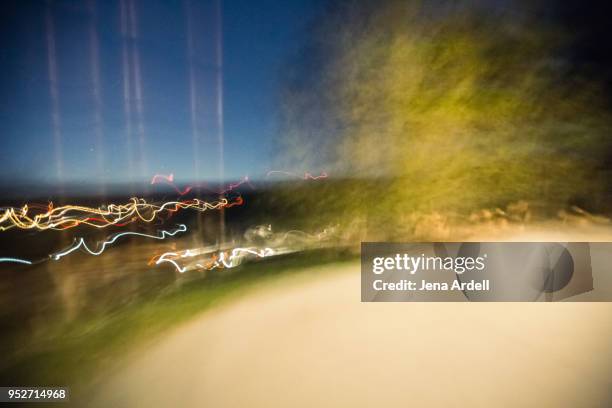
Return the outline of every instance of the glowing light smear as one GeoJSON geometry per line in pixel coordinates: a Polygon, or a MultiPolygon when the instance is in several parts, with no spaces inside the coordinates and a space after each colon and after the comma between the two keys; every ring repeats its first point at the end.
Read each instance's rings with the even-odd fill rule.
{"type": "Polygon", "coordinates": [[[12,228],[43,230],[62,230],[72,228],[81,225],[91,226],[97,228],[105,228],[111,226],[122,226],[137,221],[152,222],[163,212],[173,213],[183,209],[189,209],[201,212],[208,210],[219,210],[223,208],[242,204],[242,200],[239,196],[236,201],[231,203],[225,198],[212,202],[208,202],[198,199],[194,199],[182,201],[171,201],[158,205],[146,202],[144,198],[133,198],[126,204],[111,204],[96,208],[74,205],[66,205],[54,208],[52,202],[45,212],[30,216],[28,204],[21,208],[6,208],[0,214],[0,231],[5,231],[12,228]]]}
{"type": "Polygon", "coordinates": [[[82,249],[91,255],[98,256],[102,254],[106,250],[108,246],[114,243],[120,238],[126,236],[136,236],[160,240],[164,240],[169,237],[173,237],[179,233],[187,231],[187,226],[183,224],[179,224],[177,229],[170,231],[161,230],[158,235],[154,235],[135,232],[124,232],[112,235],[100,243],[97,244],[98,249],[92,250],[86,243],[83,237],[74,240],[76,241],[69,248],[35,261],[31,261],[18,258],[0,257],[0,262],[10,262],[31,265],[40,263],[50,259],[57,261],[63,257],[70,254],[79,249],[82,249]]]}
{"type": "Polygon", "coordinates": [[[27,260],[15,258],[11,258],[3,257],[1,259],[0,257],[0,262],[4,262],[17,263],[23,264],[32,265],[32,262],[27,260]]]}
{"type": "Polygon", "coordinates": [[[233,268],[239,265],[246,256],[250,255],[258,258],[262,258],[274,255],[275,251],[271,248],[260,248],[249,247],[242,248],[235,248],[230,251],[221,251],[213,255],[208,261],[199,261],[194,265],[190,264],[182,267],[177,260],[185,260],[185,258],[192,258],[201,254],[201,251],[195,250],[187,250],[179,252],[168,252],[159,256],[155,262],[156,265],[166,262],[172,264],[179,273],[183,273],[189,270],[194,269],[210,270],[220,268],[233,268]]]}
{"type": "Polygon", "coordinates": [[[158,174],[154,175],[150,183],[151,185],[162,182],[173,183],[174,181],[174,174],[172,173],[168,175],[160,174],[158,174]]]}
{"type": "Polygon", "coordinates": [[[170,175],[158,174],[154,175],[150,183],[152,185],[161,183],[165,183],[169,185],[181,196],[185,195],[193,190],[193,186],[187,186],[184,190],[179,189],[174,182],[174,174],[168,174],[170,175]]]}
{"type": "Polygon", "coordinates": [[[134,168],[132,146],[132,126],[133,118],[131,104],[132,106],[131,89],[131,74],[129,54],[130,55],[131,40],[128,29],[128,12],[126,0],[120,0],[120,23],[122,39],[122,52],[121,56],[122,64],[124,113],[126,128],[126,152],[128,160],[128,175],[132,180],[134,173],[134,168]]]}
{"type": "Polygon", "coordinates": [[[299,252],[308,249],[322,248],[336,244],[334,240],[337,235],[336,227],[329,227],[318,233],[312,234],[297,230],[278,233],[273,233],[270,225],[260,225],[248,229],[244,234],[245,242],[243,246],[232,248],[227,244],[220,251],[216,245],[169,252],[154,256],[147,264],[152,265],[159,265],[163,263],[170,263],[180,273],[195,270],[209,270],[221,268],[234,268],[249,258],[263,258],[299,252]],[[265,244],[254,245],[256,241],[264,241],[265,244]]]}
{"type": "MultiPolygon", "coordinates": [[[[219,147],[219,179],[223,182],[225,178],[224,138],[223,86],[223,45],[222,10],[221,0],[216,0],[216,59],[217,64],[216,71],[216,77],[217,105],[216,103],[218,141],[219,147]]],[[[223,209],[220,209],[219,226],[220,230],[219,233],[221,242],[225,240],[226,232],[225,214],[223,209]]]]}
{"type": "Polygon", "coordinates": [[[266,176],[267,177],[277,174],[289,176],[303,179],[304,180],[316,180],[323,179],[328,177],[328,174],[326,172],[322,172],[319,176],[313,176],[311,173],[307,172],[302,176],[298,174],[290,172],[274,170],[273,171],[269,171],[266,176]]]}
{"type": "Polygon", "coordinates": [[[199,127],[198,120],[199,116],[198,112],[200,105],[197,90],[195,53],[194,48],[194,39],[192,15],[193,15],[192,2],[188,0],[185,3],[185,8],[187,31],[186,35],[187,43],[187,54],[189,85],[189,98],[192,139],[194,166],[194,174],[198,180],[200,176],[200,147],[201,133],[199,127]]]}
{"type": "MultiPolygon", "coordinates": [[[[213,193],[222,195],[235,190],[245,184],[253,189],[255,188],[248,175],[233,183],[228,184],[225,188],[218,190],[210,189],[206,187],[206,183],[200,183],[189,185],[183,189],[179,188],[174,182],[174,173],[166,174],[155,174],[152,178],[150,183],[151,185],[163,183],[170,186],[181,196],[185,195],[197,188],[213,193]]],[[[319,180],[328,178],[328,174],[324,172],[317,176],[313,176],[311,173],[307,172],[302,175],[290,172],[274,170],[276,171],[269,171],[266,175],[266,179],[274,175],[283,175],[298,178],[304,180],[319,180]]]]}
{"type": "Polygon", "coordinates": [[[255,188],[250,182],[248,175],[236,182],[228,184],[227,187],[220,190],[211,189],[206,187],[206,183],[202,183],[190,185],[181,190],[174,182],[174,174],[172,173],[168,175],[160,174],[155,174],[151,180],[150,185],[164,183],[170,186],[181,196],[185,195],[195,189],[200,189],[212,193],[222,195],[232,191],[245,184],[249,185],[251,188],[255,188]]]}
{"type": "Polygon", "coordinates": [[[47,51],[48,74],[49,86],[49,91],[51,102],[51,116],[55,154],[56,174],[61,184],[63,180],[63,155],[61,123],[58,80],[58,67],[56,55],[55,26],[51,8],[51,3],[48,2],[45,15],[45,32],[47,51]]]}
{"type": "Polygon", "coordinates": [[[94,124],[93,124],[95,139],[95,149],[98,180],[100,185],[100,191],[103,196],[105,192],[104,181],[104,138],[102,108],[101,82],[99,48],[99,44],[97,24],[97,11],[95,1],[90,0],[88,4],[89,14],[90,12],[89,31],[90,65],[91,73],[92,96],[94,104],[94,124]]]}
{"type": "Polygon", "coordinates": [[[146,167],[145,142],[144,111],[143,88],[142,84],[140,58],[140,52],[139,23],[137,13],[136,5],[134,0],[129,0],[128,9],[130,37],[132,41],[131,56],[133,72],[134,98],[136,114],[136,127],[138,136],[139,152],[139,159],[141,176],[145,177],[147,173],[146,167]]]}
{"type": "Polygon", "coordinates": [[[77,239],[73,245],[67,249],[51,255],[52,260],[57,260],[81,248],[91,255],[97,256],[101,254],[106,250],[107,246],[112,244],[122,237],[127,236],[137,236],[159,240],[163,240],[168,237],[172,237],[181,232],[187,231],[187,226],[183,224],[179,224],[179,227],[173,231],[168,231],[162,230],[159,235],[155,235],[133,232],[124,232],[116,234],[99,244],[99,249],[95,250],[90,249],[85,242],[84,238],[77,239]]]}

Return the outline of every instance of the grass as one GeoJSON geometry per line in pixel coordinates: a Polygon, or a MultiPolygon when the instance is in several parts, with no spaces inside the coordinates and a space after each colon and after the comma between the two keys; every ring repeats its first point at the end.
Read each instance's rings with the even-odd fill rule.
{"type": "Polygon", "coordinates": [[[104,374],[119,364],[125,356],[140,346],[149,344],[165,332],[221,302],[244,293],[256,286],[279,277],[300,272],[311,266],[355,260],[355,256],[344,252],[325,250],[277,258],[245,265],[232,272],[228,271],[190,282],[167,294],[149,297],[124,307],[116,312],[82,317],[70,323],[58,323],[54,330],[43,338],[36,341],[36,345],[0,374],[4,385],[70,386],[74,395],[85,391],[103,379],[104,374]]]}

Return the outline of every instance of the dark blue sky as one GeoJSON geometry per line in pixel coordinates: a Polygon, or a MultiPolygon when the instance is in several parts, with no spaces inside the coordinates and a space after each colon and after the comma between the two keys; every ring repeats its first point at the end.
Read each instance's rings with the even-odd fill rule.
{"type": "Polygon", "coordinates": [[[23,1],[6,4],[2,20],[0,58],[0,132],[2,143],[0,154],[0,177],[4,182],[28,180],[55,185],[61,179],[65,182],[107,183],[146,180],[156,173],[174,173],[178,180],[196,179],[196,169],[203,179],[217,179],[219,172],[219,133],[218,98],[222,93],[225,171],[225,179],[235,179],[247,174],[255,176],[272,169],[271,154],[277,133],[278,95],[283,68],[302,47],[309,25],[323,6],[321,0],[262,1],[228,0],[221,2],[222,30],[219,36],[216,0],[192,1],[117,0],[84,2],[64,1],[23,1]],[[223,86],[221,94],[218,84],[221,77],[223,86]],[[222,54],[222,71],[218,69],[222,54]]]}

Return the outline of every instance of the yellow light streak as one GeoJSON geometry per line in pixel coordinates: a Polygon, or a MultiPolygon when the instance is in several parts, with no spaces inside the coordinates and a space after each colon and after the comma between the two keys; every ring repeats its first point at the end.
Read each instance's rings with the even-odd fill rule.
{"type": "Polygon", "coordinates": [[[111,226],[121,226],[135,221],[152,222],[162,213],[173,213],[183,209],[188,209],[203,212],[209,210],[216,210],[241,204],[243,200],[239,197],[237,201],[231,203],[225,197],[217,201],[209,202],[198,199],[179,201],[169,201],[159,205],[147,202],[144,198],[133,197],[125,204],[108,204],[96,208],[76,205],[65,205],[55,208],[51,202],[45,211],[32,215],[30,208],[26,205],[20,208],[5,208],[0,214],[0,231],[5,231],[14,228],[29,230],[62,230],[72,228],[81,225],[85,225],[97,228],[105,228],[111,226]]]}

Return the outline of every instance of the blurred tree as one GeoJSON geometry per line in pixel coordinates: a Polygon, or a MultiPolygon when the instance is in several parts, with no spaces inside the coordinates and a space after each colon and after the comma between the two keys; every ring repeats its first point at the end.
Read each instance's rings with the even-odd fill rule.
{"type": "Polygon", "coordinates": [[[484,7],[475,2],[411,2],[392,0],[381,2],[349,2],[333,8],[323,24],[317,27],[310,56],[319,63],[314,68],[318,74],[292,80],[287,88],[285,146],[283,157],[293,164],[314,163],[353,178],[380,180],[382,188],[374,196],[363,190],[346,191],[342,214],[365,212],[387,226],[407,214],[436,212],[464,214],[477,209],[523,200],[558,208],[575,199],[594,196],[601,183],[596,170],[604,156],[610,124],[594,85],[568,77],[569,63],[557,52],[567,39],[544,20],[535,22],[536,10],[524,7],[518,10],[484,7]]]}

